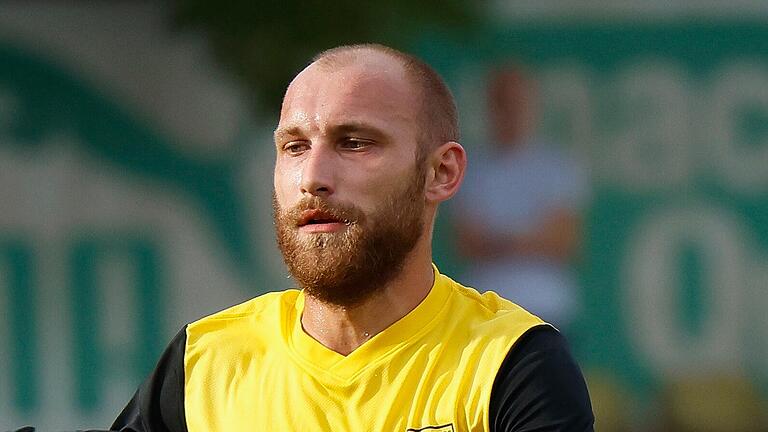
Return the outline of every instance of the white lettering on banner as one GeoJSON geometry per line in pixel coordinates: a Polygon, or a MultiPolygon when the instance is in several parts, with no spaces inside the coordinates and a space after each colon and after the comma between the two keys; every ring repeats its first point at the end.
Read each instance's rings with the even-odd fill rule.
{"type": "Polygon", "coordinates": [[[768,118],[768,72],[764,65],[738,63],[729,65],[715,75],[716,79],[710,98],[710,115],[707,122],[711,125],[712,162],[732,191],[748,195],[764,192],[768,183],[768,136],[762,136],[761,142],[752,142],[746,137],[741,116],[748,110],[760,109],[760,117],[763,122],[768,118]]]}
{"type": "MultiPolygon", "coordinates": [[[[35,343],[38,363],[27,365],[28,378],[38,384],[30,413],[19,405],[12,369],[24,357],[12,356],[6,348],[13,345],[16,335],[9,334],[13,326],[5,326],[0,355],[0,430],[31,423],[41,430],[57,430],[62,426],[80,428],[108,425],[126,402],[146,372],[126,353],[140,343],[141,325],[147,321],[147,311],[141,309],[142,280],[154,287],[151,277],[161,278],[163,301],[154,315],[162,318],[152,330],[162,346],[184,323],[247,298],[248,292],[234,273],[222,264],[222,255],[207,225],[184,195],[128,176],[117,176],[108,164],[82,156],[77,138],[65,135],[51,136],[29,151],[15,151],[23,147],[6,139],[7,131],[0,131],[0,185],[0,202],[5,203],[0,215],[0,239],[19,238],[22,246],[35,260],[33,265],[7,259],[0,264],[0,273],[12,265],[29,270],[34,290],[35,315],[29,317],[40,339],[35,343]],[[72,307],[85,301],[95,302],[98,310],[85,320],[79,320],[72,307]],[[95,347],[97,354],[89,359],[98,363],[92,370],[79,370],[83,364],[82,354],[95,347]],[[86,326],[96,331],[92,339],[78,342],[86,326]],[[89,285],[89,292],[78,289],[89,285]]],[[[8,280],[1,280],[0,296],[9,291],[8,280]]],[[[0,254],[8,254],[10,246],[0,243],[0,254]]],[[[8,296],[2,309],[8,309],[8,296]]]]}
{"type": "Polygon", "coordinates": [[[666,373],[706,369],[731,370],[745,360],[741,336],[750,317],[744,317],[745,299],[746,252],[749,252],[742,223],[732,214],[717,207],[702,205],[669,209],[655,213],[637,227],[633,238],[628,242],[630,249],[626,255],[624,267],[625,311],[629,316],[627,325],[640,354],[649,361],[655,371],[666,373]],[[707,304],[702,308],[708,313],[699,333],[694,335],[686,332],[679,321],[680,313],[680,270],[676,260],[682,244],[694,244],[703,259],[702,289],[707,293],[707,304]]]}
{"type": "MultiPolygon", "coordinates": [[[[39,430],[107,428],[156,360],[156,353],[181,325],[276,286],[243,278],[246,253],[228,255],[236,242],[227,240],[227,208],[217,214],[214,199],[205,185],[205,170],[220,174],[223,185],[247,163],[229,160],[249,136],[244,101],[235,87],[218,75],[202,40],[168,37],[162,7],[80,7],[75,14],[65,7],[3,7],[0,16],[0,134],[0,368],[0,431],[32,423],[39,430]],[[114,136],[135,138],[135,146],[115,145],[114,136]]],[[[270,178],[267,170],[259,170],[255,182],[236,185],[247,193],[270,178]]],[[[232,191],[228,199],[248,201],[256,195],[232,191]]],[[[261,265],[258,273],[274,273],[284,267],[261,265]]],[[[253,201],[268,203],[270,191],[253,201]]]]}
{"type": "Polygon", "coordinates": [[[542,69],[539,76],[544,119],[557,119],[544,124],[543,133],[561,142],[571,144],[589,159],[592,179],[605,181],[637,193],[677,191],[693,186],[700,177],[715,173],[728,191],[745,196],[768,192],[768,136],[758,135],[750,140],[745,125],[745,113],[754,113],[761,119],[768,118],[768,66],[744,63],[726,64],[703,81],[688,74],[673,61],[656,60],[630,65],[605,80],[595,73],[582,68],[553,65],[542,69]]]}
{"type": "Polygon", "coordinates": [[[616,157],[614,168],[620,167],[620,171],[612,173],[611,177],[622,176],[626,186],[635,191],[678,189],[691,179],[690,165],[692,161],[687,151],[690,147],[689,116],[690,92],[687,88],[683,73],[665,63],[657,62],[635,66],[623,72],[616,80],[616,95],[620,108],[619,132],[615,139],[616,157]]]}

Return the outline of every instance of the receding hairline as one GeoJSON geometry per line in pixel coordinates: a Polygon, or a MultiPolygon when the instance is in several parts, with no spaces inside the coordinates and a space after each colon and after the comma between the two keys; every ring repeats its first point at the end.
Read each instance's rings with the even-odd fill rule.
{"type": "Polygon", "coordinates": [[[321,65],[329,67],[340,67],[352,64],[357,58],[352,54],[366,52],[384,55],[397,60],[400,65],[406,68],[411,61],[421,61],[414,56],[384,45],[376,44],[364,44],[344,45],[328,49],[317,54],[312,58],[312,62],[321,65]]]}
{"type": "Polygon", "coordinates": [[[425,62],[417,57],[384,45],[371,43],[367,44],[346,45],[333,48],[323,51],[313,57],[312,64],[319,67],[333,69],[344,67],[361,62],[357,54],[364,53],[374,53],[393,59],[402,69],[410,82],[419,92],[424,125],[424,134],[427,141],[427,147],[434,147],[446,142],[459,140],[458,116],[455,102],[450,90],[437,72],[425,62]]]}

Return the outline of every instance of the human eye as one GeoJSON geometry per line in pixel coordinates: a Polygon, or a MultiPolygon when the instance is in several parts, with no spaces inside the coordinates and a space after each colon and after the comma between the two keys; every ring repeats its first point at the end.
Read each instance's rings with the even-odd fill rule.
{"type": "Polygon", "coordinates": [[[364,139],[351,137],[348,137],[343,139],[341,143],[341,147],[348,150],[353,150],[357,151],[365,149],[372,145],[372,141],[364,139]]]}
{"type": "Polygon", "coordinates": [[[292,155],[299,155],[309,149],[309,145],[303,141],[292,141],[283,145],[282,149],[285,154],[292,155]]]}

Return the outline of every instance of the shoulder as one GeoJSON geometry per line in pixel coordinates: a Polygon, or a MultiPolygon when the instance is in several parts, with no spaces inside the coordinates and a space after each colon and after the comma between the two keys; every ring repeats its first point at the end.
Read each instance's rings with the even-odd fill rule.
{"type": "Polygon", "coordinates": [[[509,352],[499,369],[493,384],[489,409],[489,422],[494,430],[502,431],[523,429],[536,425],[547,430],[592,431],[594,419],[587,389],[582,373],[571,354],[564,337],[551,326],[539,326],[531,329],[521,337],[509,352]],[[534,417],[529,414],[534,411],[538,412],[534,417]]]}
{"type": "Polygon", "coordinates": [[[448,308],[445,313],[447,321],[443,329],[454,341],[463,341],[463,352],[477,352],[477,360],[488,370],[497,370],[506,355],[521,337],[532,328],[548,324],[542,320],[516,304],[499,296],[493,292],[480,293],[476,290],[462,285],[441,274],[442,282],[447,284],[451,292],[448,308]]]}
{"type": "Polygon", "coordinates": [[[300,291],[294,290],[288,290],[277,292],[273,292],[262,295],[202,318],[189,324],[186,331],[188,344],[198,342],[202,337],[215,336],[220,343],[226,341],[226,336],[230,335],[235,338],[241,338],[263,328],[269,328],[274,325],[278,325],[284,312],[293,307],[300,291]]]}
{"type": "Polygon", "coordinates": [[[198,326],[213,321],[220,321],[237,320],[247,316],[259,315],[269,311],[284,302],[294,300],[294,302],[299,292],[296,290],[287,290],[285,291],[273,292],[267,293],[230,307],[206,316],[189,324],[189,326],[198,326]]]}
{"type": "Polygon", "coordinates": [[[538,326],[532,328],[520,337],[507,355],[502,366],[502,371],[507,371],[533,359],[543,364],[551,366],[562,366],[566,364],[575,364],[566,340],[558,330],[551,326],[538,326]]]}
{"type": "Polygon", "coordinates": [[[545,322],[520,306],[500,296],[491,290],[481,293],[471,287],[467,287],[444,276],[447,280],[454,294],[454,307],[462,311],[465,317],[477,332],[492,332],[501,331],[510,332],[516,335],[515,339],[532,327],[545,324],[545,322]]]}

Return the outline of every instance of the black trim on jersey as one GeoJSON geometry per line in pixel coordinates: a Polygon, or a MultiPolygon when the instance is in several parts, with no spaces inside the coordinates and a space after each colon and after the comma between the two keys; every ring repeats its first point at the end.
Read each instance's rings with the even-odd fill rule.
{"type": "Polygon", "coordinates": [[[564,337],[556,330],[549,326],[538,326],[529,330],[518,340],[510,351],[499,369],[492,388],[489,412],[489,422],[492,432],[532,431],[543,432],[593,432],[594,418],[586,385],[582,374],[571,355],[564,337]]]}
{"type": "Polygon", "coordinates": [[[436,426],[429,426],[418,428],[410,428],[406,429],[406,432],[427,432],[431,430],[445,430],[445,428],[450,428],[450,431],[453,432],[454,428],[452,422],[447,424],[436,426]]]}
{"type": "Polygon", "coordinates": [[[111,426],[110,431],[139,432],[187,432],[184,404],[184,385],[185,381],[184,364],[184,357],[186,345],[186,325],[173,339],[162,355],[156,367],[147,379],[140,386],[129,403],[111,426]]]}

